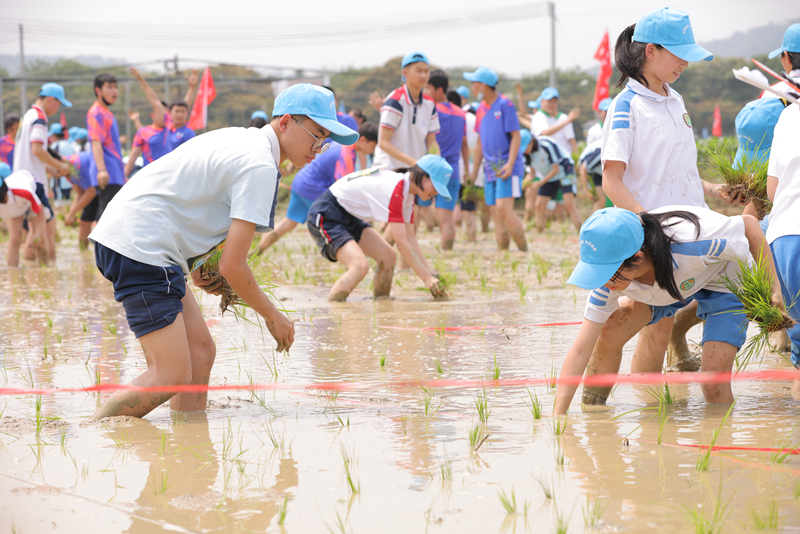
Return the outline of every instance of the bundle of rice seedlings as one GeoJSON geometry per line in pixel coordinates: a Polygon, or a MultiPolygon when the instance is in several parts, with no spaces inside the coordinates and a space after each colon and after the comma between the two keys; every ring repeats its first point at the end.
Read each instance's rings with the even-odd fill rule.
{"type": "Polygon", "coordinates": [[[712,172],[724,181],[724,192],[729,195],[734,195],[738,193],[748,201],[752,201],[757,211],[758,220],[762,220],[771,210],[772,204],[767,197],[767,180],[768,158],[751,159],[744,155],[736,167],[733,162],[733,154],[727,147],[727,143],[720,147],[709,148],[707,152],[709,161],[713,168],[712,172]]]}
{"type": "Polygon", "coordinates": [[[760,332],[748,341],[737,358],[737,370],[743,370],[754,356],[762,354],[764,350],[769,344],[769,337],[771,333],[790,328],[796,324],[783,310],[772,304],[772,289],[768,267],[767,260],[760,255],[750,264],[738,260],[739,272],[737,279],[733,280],[726,276],[721,277],[722,284],[741,301],[747,318],[758,326],[760,332]]]}

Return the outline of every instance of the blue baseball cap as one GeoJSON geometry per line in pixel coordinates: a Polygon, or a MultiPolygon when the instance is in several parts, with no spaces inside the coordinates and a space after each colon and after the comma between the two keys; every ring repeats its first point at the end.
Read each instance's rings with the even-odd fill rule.
{"type": "Polygon", "coordinates": [[[76,136],[80,129],[80,127],[75,126],[68,128],[68,131],[69,139],[73,140],[77,138],[76,136]]]}
{"type": "Polygon", "coordinates": [[[598,289],[608,283],[626,259],[630,258],[640,250],[644,242],[644,231],[640,217],[629,210],[618,208],[607,208],[597,211],[584,222],[581,228],[579,237],[580,249],[580,259],[566,283],[588,290],[598,289]]]}
{"type": "Polygon", "coordinates": [[[307,83],[302,83],[291,86],[280,93],[274,102],[273,117],[288,114],[306,115],[317,124],[330,132],[329,138],[343,145],[352,145],[359,139],[359,134],[341,123],[337,119],[334,94],[324,87],[307,83]]]}
{"type": "Polygon", "coordinates": [[[800,23],[795,23],[788,28],[785,32],[781,47],[775,50],[767,56],[772,59],[778,56],[783,52],[800,53],[800,23]]]}
{"type": "Polygon", "coordinates": [[[266,112],[265,111],[257,110],[259,111],[254,111],[251,115],[250,119],[252,120],[257,118],[261,118],[268,122],[269,122],[269,119],[266,112]]]}
{"type": "Polygon", "coordinates": [[[535,100],[528,101],[528,106],[533,109],[539,109],[541,105],[541,99],[539,98],[535,100]]]}
{"type": "Polygon", "coordinates": [[[612,98],[606,98],[602,100],[601,100],[598,105],[598,111],[608,111],[609,108],[613,100],[612,98]]]}
{"type": "Polygon", "coordinates": [[[537,100],[540,102],[544,100],[549,100],[555,98],[560,98],[559,91],[554,87],[548,87],[543,90],[540,96],[537,100]]]}
{"type": "Polygon", "coordinates": [[[72,107],[72,103],[65,98],[65,93],[64,89],[61,85],[54,83],[47,83],[42,86],[38,96],[48,96],[53,97],[60,101],[61,104],[66,107],[72,107]]]}
{"type": "Polygon", "coordinates": [[[467,99],[469,98],[470,94],[470,89],[465,86],[462,85],[457,88],[456,91],[462,98],[467,99]]]}
{"type": "Polygon", "coordinates": [[[76,139],[84,139],[88,138],[88,130],[85,128],[79,128],[76,134],[76,139]]]}
{"type": "Polygon", "coordinates": [[[776,98],[761,98],[746,104],[737,116],[735,122],[738,146],[734,161],[734,167],[738,168],[743,158],[748,162],[764,161],[768,158],[773,138],[774,130],[779,118],[785,107],[782,101],[776,98]]]}
{"type": "Polygon", "coordinates": [[[55,123],[51,125],[50,126],[48,134],[49,135],[59,135],[63,133],[63,128],[61,124],[59,123],[55,123]]]}
{"type": "Polygon", "coordinates": [[[703,60],[710,61],[714,59],[714,55],[710,52],[696,44],[689,16],[685,12],[668,8],[662,8],[646,14],[636,23],[632,40],[637,42],[661,45],[673,54],[686,61],[698,61],[703,60]]]}
{"type": "Polygon", "coordinates": [[[420,52],[410,52],[403,57],[401,64],[401,68],[405,68],[407,65],[418,62],[423,62],[429,65],[429,61],[426,55],[420,52]]]}
{"type": "Polygon", "coordinates": [[[520,131],[521,141],[519,151],[520,149],[520,154],[524,152],[533,139],[533,135],[532,135],[530,130],[525,128],[521,128],[520,131]]]}
{"type": "Polygon", "coordinates": [[[493,70],[486,67],[479,67],[473,72],[464,72],[463,75],[464,79],[473,82],[483,83],[491,87],[496,87],[499,79],[497,73],[493,70]]]}
{"type": "Polygon", "coordinates": [[[8,164],[4,162],[0,162],[0,186],[3,183],[5,178],[9,176],[12,172],[11,168],[8,164]]]}
{"type": "Polygon", "coordinates": [[[442,196],[446,200],[452,200],[447,186],[453,172],[452,166],[442,157],[432,154],[428,154],[417,160],[416,165],[430,176],[433,185],[438,195],[442,196]]]}

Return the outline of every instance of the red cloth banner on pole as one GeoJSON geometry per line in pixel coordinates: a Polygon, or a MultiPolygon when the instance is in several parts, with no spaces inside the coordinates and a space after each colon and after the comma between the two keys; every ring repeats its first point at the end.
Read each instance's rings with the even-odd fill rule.
{"type": "Polygon", "coordinates": [[[612,71],[608,33],[607,29],[599,46],[595,53],[594,58],[600,62],[600,68],[597,79],[593,104],[593,109],[597,112],[599,103],[604,99],[610,97],[610,92],[609,81],[612,75],[612,71]]]}
{"type": "Polygon", "coordinates": [[[208,106],[212,103],[216,96],[216,92],[209,66],[204,70],[203,74],[188,123],[189,127],[194,130],[203,129],[207,128],[207,112],[208,106]]]}
{"type": "Polygon", "coordinates": [[[62,127],[62,128],[66,129],[68,124],[65,116],[64,111],[61,111],[60,116],[59,123],[62,127]]]}
{"type": "Polygon", "coordinates": [[[715,106],[713,117],[712,135],[716,137],[721,137],[722,135],[721,114],[720,109],[718,103],[715,106]]]}

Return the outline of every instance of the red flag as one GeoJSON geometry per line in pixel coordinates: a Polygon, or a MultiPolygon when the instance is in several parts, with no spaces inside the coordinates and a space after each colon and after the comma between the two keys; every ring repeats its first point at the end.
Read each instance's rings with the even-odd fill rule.
{"type": "Polygon", "coordinates": [[[716,137],[721,137],[722,135],[721,113],[718,103],[715,106],[713,117],[712,135],[716,137]]]}
{"type": "Polygon", "coordinates": [[[62,128],[66,129],[68,124],[63,110],[62,110],[60,114],[60,118],[59,122],[62,127],[62,128]]]}
{"type": "Polygon", "coordinates": [[[610,53],[608,32],[607,29],[598,48],[595,53],[594,58],[598,60],[600,64],[593,103],[593,109],[597,111],[599,103],[604,99],[609,97],[610,93],[609,81],[612,75],[612,71],[610,53]]]}
{"type": "Polygon", "coordinates": [[[204,71],[194,103],[188,125],[192,130],[205,129],[207,126],[207,111],[208,105],[212,103],[216,96],[216,92],[209,66],[204,71]]]}

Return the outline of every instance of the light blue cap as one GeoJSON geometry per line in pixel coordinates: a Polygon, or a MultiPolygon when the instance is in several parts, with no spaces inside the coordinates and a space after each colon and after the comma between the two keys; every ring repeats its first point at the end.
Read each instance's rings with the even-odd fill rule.
{"type": "Polygon", "coordinates": [[[772,59],[778,56],[783,52],[800,53],[800,23],[795,23],[787,29],[784,35],[781,47],[770,53],[768,57],[772,59]]]}
{"type": "Polygon", "coordinates": [[[521,128],[520,133],[521,141],[519,151],[520,149],[520,153],[524,153],[524,152],[533,139],[533,136],[530,130],[525,128],[521,128]]]}
{"type": "Polygon", "coordinates": [[[4,162],[0,162],[0,185],[2,185],[3,181],[3,179],[7,177],[12,173],[12,169],[11,168],[8,164],[4,162]]]}
{"type": "Polygon", "coordinates": [[[71,140],[77,139],[76,138],[78,131],[79,133],[80,127],[75,126],[68,128],[68,132],[69,138],[71,140]]]}
{"type": "Polygon", "coordinates": [[[61,85],[54,83],[45,83],[42,87],[39,93],[40,96],[48,96],[53,97],[60,101],[63,106],[68,107],[72,107],[72,103],[65,98],[65,93],[64,89],[61,85]]]}
{"type": "Polygon", "coordinates": [[[553,87],[546,87],[542,92],[540,96],[537,100],[540,102],[544,100],[549,100],[555,98],[560,98],[559,92],[557,88],[553,87]]]}
{"type": "Polygon", "coordinates": [[[429,61],[426,55],[420,52],[410,52],[403,57],[401,64],[401,68],[405,68],[407,65],[418,62],[423,62],[429,65],[429,61]]]}
{"type": "Polygon", "coordinates": [[[483,83],[491,87],[496,87],[499,79],[497,73],[492,69],[485,67],[479,67],[473,72],[464,72],[463,75],[464,79],[473,82],[483,83]]]}
{"type": "Polygon", "coordinates": [[[61,124],[59,123],[55,123],[51,125],[50,126],[48,134],[49,135],[59,135],[63,133],[63,128],[61,124]]]}
{"type": "Polygon", "coordinates": [[[273,117],[288,114],[306,115],[317,124],[330,132],[329,138],[343,145],[352,145],[358,140],[359,134],[341,123],[337,119],[334,95],[327,89],[317,85],[306,83],[302,83],[291,86],[280,93],[276,99],[273,112],[273,117]]]}
{"type": "Polygon", "coordinates": [[[714,59],[714,55],[710,52],[696,44],[688,14],[682,11],[668,8],[662,8],[646,14],[636,23],[632,40],[641,43],[651,43],[660,45],[676,56],[686,61],[698,61],[703,60],[710,61],[714,59]]]}
{"type": "Polygon", "coordinates": [[[528,106],[533,109],[539,109],[541,105],[541,100],[542,99],[538,98],[535,100],[528,101],[528,106]]]}
{"type": "Polygon", "coordinates": [[[452,200],[447,186],[453,172],[452,166],[442,157],[432,154],[428,154],[417,160],[416,165],[430,176],[433,185],[438,195],[442,196],[446,200],[452,200]]]}
{"type": "Polygon", "coordinates": [[[257,118],[261,118],[269,122],[269,119],[266,112],[265,111],[257,110],[252,113],[250,119],[252,120],[257,118]]]}
{"type": "Polygon", "coordinates": [[[629,210],[618,208],[606,208],[597,211],[584,222],[581,228],[579,237],[580,249],[580,260],[566,283],[588,290],[594,290],[609,282],[625,260],[636,254],[641,248],[644,242],[644,230],[640,218],[629,210]]]}
{"type": "Polygon", "coordinates": [[[456,91],[462,98],[467,99],[469,98],[470,94],[470,89],[465,86],[462,85],[457,88],[456,91]]]}
{"type": "Polygon", "coordinates": [[[88,137],[88,130],[85,128],[79,128],[78,132],[76,134],[76,139],[87,139],[88,137]]]}
{"type": "Polygon", "coordinates": [[[744,157],[747,162],[764,161],[768,158],[774,134],[774,130],[779,118],[785,107],[782,101],[776,98],[761,98],[746,104],[736,117],[735,123],[737,135],[738,147],[734,161],[734,167],[738,167],[744,157]]]}
{"type": "Polygon", "coordinates": [[[612,98],[606,98],[602,100],[601,100],[598,105],[598,111],[608,111],[609,108],[613,100],[612,98]]]}

